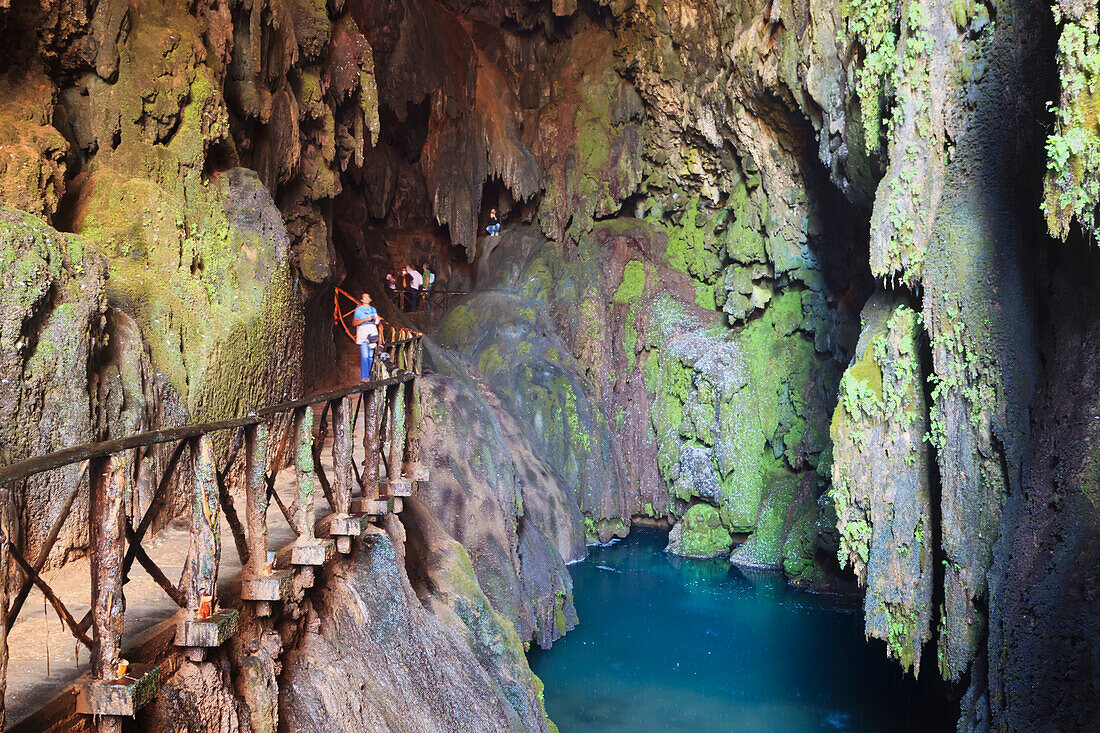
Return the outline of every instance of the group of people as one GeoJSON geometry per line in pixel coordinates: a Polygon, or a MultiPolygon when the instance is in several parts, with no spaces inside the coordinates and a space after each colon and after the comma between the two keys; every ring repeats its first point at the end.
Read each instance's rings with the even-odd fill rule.
{"type": "MultiPolygon", "coordinates": [[[[426,262],[421,265],[422,270],[418,270],[411,265],[406,265],[395,277],[394,273],[387,273],[386,277],[388,288],[392,291],[396,291],[399,287],[407,291],[408,299],[406,309],[414,311],[419,308],[421,292],[427,293],[435,283],[435,275],[426,262]]],[[[431,306],[426,300],[425,305],[431,306]]]]}

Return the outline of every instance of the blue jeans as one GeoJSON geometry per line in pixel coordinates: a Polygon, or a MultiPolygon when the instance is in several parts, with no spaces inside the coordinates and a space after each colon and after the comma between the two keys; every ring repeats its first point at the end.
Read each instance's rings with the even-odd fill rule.
{"type": "Polygon", "coordinates": [[[486,227],[486,231],[491,235],[495,235],[499,234],[502,225],[498,224],[492,224],[486,227]]]}
{"type": "Polygon", "coordinates": [[[360,359],[361,379],[365,380],[369,379],[373,358],[373,344],[367,342],[359,343],[360,351],[360,359]]]}

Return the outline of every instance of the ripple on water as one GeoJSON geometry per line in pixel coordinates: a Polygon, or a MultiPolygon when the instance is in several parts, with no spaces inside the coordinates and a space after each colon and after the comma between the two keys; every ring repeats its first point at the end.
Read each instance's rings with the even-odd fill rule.
{"type": "Polygon", "coordinates": [[[637,528],[626,541],[592,549],[588,560],[570,566],[580,625],[548,651],[532,651],[531,666],[545,683],[547,712],[563,733],[771,731],[920,731],[924,733],[953,730],[956,711],[925,684],[903,677],[896,664],[885,659],[882,644],[864,642],[860,609],[831,597],[815,595],[790,587],[778,573],[738,571],[723,560],[688,560],[664,554],[665,533],[637,528]]]}

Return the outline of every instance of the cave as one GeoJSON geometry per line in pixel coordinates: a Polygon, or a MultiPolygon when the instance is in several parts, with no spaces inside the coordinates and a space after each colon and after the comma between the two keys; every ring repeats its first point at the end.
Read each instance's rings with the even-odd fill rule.
{"type": "Polygon", "coordinates": [[[2,730],[375,730],[379,731],[838,730],[1082,731],[1100,729],[1100,317],[1093,305],[1100,167],[1098,8],[1065,0],[932,3],[746,0],[0,0],[0,408],[0,714],[2,730]],[[155,689],[125,713],[89,714],[98,693],[130,664],[157,671],[155,689]],[[152,642],[214,613],[232,617],[215,645],[152,642]],[[678,682],[633,676],[606,649],[625,648],[633,664],[699,668],[678,682]],[[117,594],[102,594],[104,549],[126,546],[117,594]],[[313,565],[286,558],[327,531],[343,540],[313,565]],[[273,606],[247,583],[291,568],[273,606]],[[730,688],[743,667],[771,654],[775,665],[730,688]],[[155,580],[176,605],[142,606],[155,580]],[[110,595],[119,629],[92,606],[110,595]],[[135,459],[117,472],[105,446],[135,459]],[[569,675],[569,663],[605,676],[569,675]]]}

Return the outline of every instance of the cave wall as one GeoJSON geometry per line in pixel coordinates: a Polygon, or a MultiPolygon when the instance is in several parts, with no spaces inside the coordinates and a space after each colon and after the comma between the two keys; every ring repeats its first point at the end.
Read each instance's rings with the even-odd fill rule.
{"type": "MultiPolygon", "coordinates": [[[[784,571],[800,583],[827,584],[846,566],[865,587],[866,631],[913,673],[934,671],[966,692],[960,729],[1034,728],[1053,714],[1071,728],[1097,714],[1087,692],[1097,674],[1088,635],[1098,518],[1078,369],[1088,384],[1090,318],[1058,288],[1084,287],[1069,274],[1095,257],[1076,235],[1091,232],[1097,122],[1087,92],[1095,71],[1095,8],[1058,3],[1059,45],[1045,7],[1035,2],[594,0],[261,0],[13,1],[0,10],[0,31],[12,50],[0,82],[0,191],[4,284],[0,400],[16,416],[0,432],[4,460],[162,424],[240,412],[327,381],[341,342],[329,319],[328,286],[349,281],[383,295],[382,275],[399,262],[430,258],[456,288],[475,290],[430,329],[433,376],[425,388],[426,448],[436,479],[423,503],[464,550],[493,611],[525,642],[551,643],[576,622],[565,563],[583,556],[583,543],[624,535],[639,515],[673,524],[670,550],[784,571]],[[1056,690],[1057,660],[1069,656],[1078,676],[1056,703],[1032,703],[1026,689],[1056,690]],[[502,238],[479,237],[487,205],[499,208],[510,228],[502,238]],[[1059,106],[1044,150],[1043,102],[1056,96],[1059,106]],[[1074,241],[1063,254],[1045,234],[1041,199],[1051,233],[1074,241]]],[[[50,476],[11,493],[22,548],[35,550],[64,483],[50,476]]],[[[85,530],[76,525],[53,562],[82,550],[85,530]]],[[[150,476],[164,456],[154,451],[141,470],[150,476]]],[[[330,617],[344,613],[334,590],[330,617]]]]}

